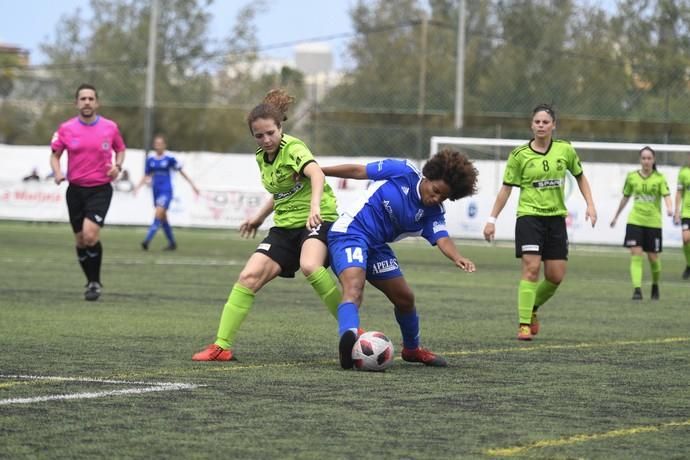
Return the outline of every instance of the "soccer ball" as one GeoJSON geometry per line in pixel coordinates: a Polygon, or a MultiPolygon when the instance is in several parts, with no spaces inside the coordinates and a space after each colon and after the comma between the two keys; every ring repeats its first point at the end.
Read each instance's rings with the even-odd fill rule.
{"type": "Polygon", "coordinates": [[[371,371],[384,371],[391,366],[393,362],[394,352],[393,344],[382,332],[370,331],[362,334],[357,340],[352,351],[352,355],[355,369],[371,371]]]}

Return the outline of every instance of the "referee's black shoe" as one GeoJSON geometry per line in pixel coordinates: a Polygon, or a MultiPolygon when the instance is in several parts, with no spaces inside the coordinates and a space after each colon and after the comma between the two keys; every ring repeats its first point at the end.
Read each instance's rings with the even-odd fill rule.
{"type": "Polygon", "coordinates": [[[96,301],[100,297],[102,289],[102,285],[98,282],[92,281],[87,284],[87,288],[84,294],[85,300],[90,301],[96,301]]]}
{"type": "Polygon", "coordinates": [[[352,351],[355,344],[357,340],[357,334],[351,330],[347,330],[341,337],[339,343],[339,358],[342,369],[352,369],[354,365],[352,355],[352,351]]]}

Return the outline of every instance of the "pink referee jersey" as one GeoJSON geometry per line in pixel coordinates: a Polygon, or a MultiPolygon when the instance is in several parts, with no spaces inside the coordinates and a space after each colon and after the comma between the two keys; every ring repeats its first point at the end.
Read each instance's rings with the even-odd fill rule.
{"type": "Polygon", "coordinates": [[[51,143],[51,149],[60,156],[65,149],[68,153],[67,181],[78,186],[91,187],[101,185],[113,181],[107,174],[113,163],[113,152],[123,152],[126,148],[116,123],[99,115],[93,123],[87,124],[75,117],[63,123],[54,134],[51,143]]]}

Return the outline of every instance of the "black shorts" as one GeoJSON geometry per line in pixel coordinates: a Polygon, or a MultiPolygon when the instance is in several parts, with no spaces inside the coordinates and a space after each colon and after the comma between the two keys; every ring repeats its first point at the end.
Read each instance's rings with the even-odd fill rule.
{"type": "Polygon", "coordinates": [[[681,218],[681,227],[682,231],[686,231],[690,230],[690,218],[681,218]]]}
{"type": "MultiPolygon", "coordinates": [[[[264,240],[260,243],[255,252],[264,254],[279,264],[282,270],[279,276],[287,278],[294,278],[295,274],[300,269],[300,256],[303,243],[308,239],[315,238],[323,242],[327,246],[327,239],[328,231],[334,222],[323,222],[318,228],[311,231],[305,228],[289,229],[278,227],[272,227],[264,240]]],[[[328,268],[329,262],[329,258],[327,255],[323,265],[328,268]]]]}
{"type": "Polygon", "coordinates": [[[521,258],[523,254],[536,254],[541,256],[542,260],[568,260],[568,236],[564,217],[560,216],[521,216],[516,219],[515,234],[515,253],[517,258],[521,258]]]}
{"type": "Polygon", "coordinates": [[[113,194],[113,189],[110,182],[102,185],[91,187],[84,187],[73,184],[69,184],[66,194],[66,200],[68,208],[70,222],[75,234],[82,231],[84,217],[103,227],[113,194]]]}
{"type": "Polygon", "coordinates": [[[628,248],[633,247],[642,247],[643,252],[662,253],[662,228],[657,228],[645,227],[632,224],[626,224],[626,232],[623,246],[628,248]]]}

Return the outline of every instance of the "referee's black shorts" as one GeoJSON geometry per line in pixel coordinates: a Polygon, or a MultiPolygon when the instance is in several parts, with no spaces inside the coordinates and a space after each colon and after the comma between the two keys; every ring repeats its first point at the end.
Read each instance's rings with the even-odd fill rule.
{"type": "MultiPolygon", "coordinates": [[[[260,243],[255,251],[266,255],[280,265],[282,270],[279,276],[286,278],[293,278],[300,267],[300,257],[303,244],[307,239],[315,238],[321,241],[327,246],[327,239],[328,231],[334,222],[324,222],[315,229],[309,230],[304,227],[293,229],[289,229],[278,227],[272,227],[264,240],[260,243]]],[[[324,262],[325,267],[329,266],[329,257],[327,256],[324,262]]]]}
{"type": "Polygon", "coordinates": [[[69,184],[66,194],[66,200],[68,208],[70,223],[74,233],[82,232],[83,220],[87,218],[102,227],[103,227],[113,194],[113,189],[110,183],[100,185],[91,187],[84,187],[73,184],[69,184]]]}
{"type": "Polygon", "coordinates": [[[533,254],[540,255],[543,260],[568,260],[568,236],[564,217],[560,216],[521,216],[516,219],[515,234],[515,253],[517,258],[521,258],[523,254],[533,254]]]}
{"type": "Polygon", "coordinates": [[[653,253],[662,253],[662,229],[658,228],[646,227],[633,224],[626,224],[626,232],[623,246],[628,248],[633,247],[641,247],[644,252],[653,253]]]}

